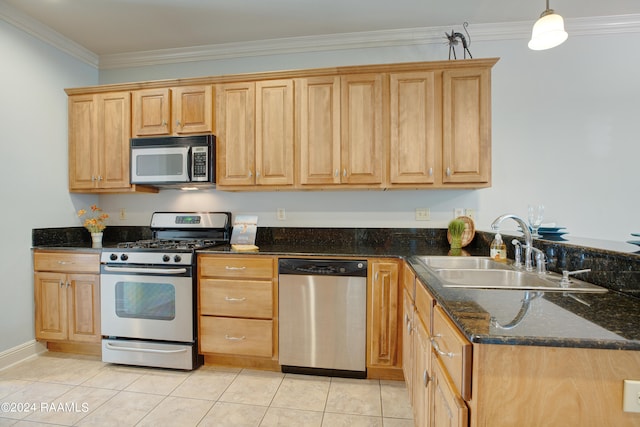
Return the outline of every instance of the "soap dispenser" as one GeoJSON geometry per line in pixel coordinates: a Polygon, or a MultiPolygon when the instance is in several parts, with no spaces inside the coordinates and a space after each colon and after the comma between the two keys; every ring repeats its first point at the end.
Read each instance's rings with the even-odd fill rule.
{"type": "Polygon", "coordinates": [[[503,241],[501,236],[499,232],[497,232],[494,239],[491,243],[490,248],[490,257],[496,261],[502,262],[506,262],[507,258],[506,244],[503,241]]]}

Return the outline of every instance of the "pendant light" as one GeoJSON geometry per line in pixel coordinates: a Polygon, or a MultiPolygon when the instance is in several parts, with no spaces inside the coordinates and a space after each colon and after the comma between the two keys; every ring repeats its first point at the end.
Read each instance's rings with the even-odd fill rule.
{"type": "Polygon", "coordinates": [[[564,29],[564,21],[562,17],[549,8],[549,0],[546,0],[546,10],[542,13],[540,17],[536,22],[533,27],[531,40],[528,42],[528,47],[533,50],[546,50],[557,46],[563,43],[568,38],[568,34],[564,29]]]}

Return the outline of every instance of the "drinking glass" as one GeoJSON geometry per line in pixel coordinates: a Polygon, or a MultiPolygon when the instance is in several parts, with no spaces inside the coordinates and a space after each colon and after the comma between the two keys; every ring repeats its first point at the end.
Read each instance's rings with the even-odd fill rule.
{"type": "Polygon", "coordinates": [[[538,232],[543,220],[544,212],[544,207],[541,203],[537,205],[528,205],[528,220],[531,228],[533,232],[531,237],[542,237],[538,232]]]}

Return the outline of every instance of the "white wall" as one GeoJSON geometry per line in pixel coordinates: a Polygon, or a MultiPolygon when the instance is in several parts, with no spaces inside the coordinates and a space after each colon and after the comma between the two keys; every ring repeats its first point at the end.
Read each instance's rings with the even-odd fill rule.
{"type": "Polygon", "coordinates": [[[2,206],[0,213],[1,234],[0,253],[0,270],[2,274],[0,286],[0,353],[34,339],[33,276],[31,252],[31,232],[33,228],[78,225],[74,203],[89,202],[98,198],[91,196],[71,197],[67,190],[67,97],[62,88],[98,83],[98,74],[96,70],[77,61],[0,20],[0,40],[2,96],[0,100],[0,114],[2,126],[0,141],[0,186],[2,206]]]}
{"type": "MultiPolygon", "coordinates": [[[[501,213],[512,212],[526,216],[527,203],[545,203],[547,219],[567,227],[571,236],[620,241],[629,240],[631,232],[640,232],[640,186],[637,174],[640,157],[638,126],[640,82],[635,76],[640,68],[640,56],[626,47],[640,45],[640,34],[615,35],[583,36],[571,35],[566,43],[550,51],[534,52],[525,47],[527,40],[475,41],[470,48],[474,57],[501,57],[493,71],[493,185],[491,189],[474,190],[326,192],[228,193],[214,190],[198,194],[164,191],[157,195],[101,195],[100,204],[115,215],[123,207],[128,212],[126,221],[114,220],[118,224],[148,224],[150,212],[155,210],[206,209],[258,214],[262,226],[302,226],[443,227],[452,217],[454,207],[470,208],[475,211],[478,228],[487,229],[491,221],[501,213]],[[430,207],[432,222],[414,221],[416,207],[430,207]],[[278,222],[275,215],[276,208],[286,208],[287,220],[278,222]]],[[[109,83],[341,65],[447,59],[447,47],[443,44],[270,56],[101,71],[101,83],[109,83]]]]}

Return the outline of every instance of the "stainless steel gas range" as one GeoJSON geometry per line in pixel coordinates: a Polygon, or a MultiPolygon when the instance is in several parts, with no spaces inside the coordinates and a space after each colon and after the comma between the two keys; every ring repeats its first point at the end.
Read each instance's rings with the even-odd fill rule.
{"type": "Polygon", "coordinates": [[[191,370],[201,364],[197,352],[196,310],[195,306],[196,268],[196,250],[229,243],[231,227],[231,214],[227,212],[202,212],[184,213],[157,212],[152,215],[151,226],[154,239],[119,243],[116,248],[104,248],[101,255],[101,310],[102,358],[103,362],[191,370]]]}

